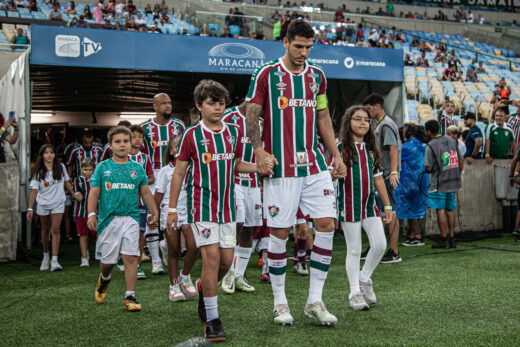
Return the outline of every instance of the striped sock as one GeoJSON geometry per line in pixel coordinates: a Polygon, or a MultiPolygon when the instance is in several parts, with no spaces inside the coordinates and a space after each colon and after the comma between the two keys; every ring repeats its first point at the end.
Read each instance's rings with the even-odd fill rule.
{"type": "Polygon", "coordinates": [[[333,232],[316,232],[315,239],[310,258],[310,281],[309,294],[307,303],[311,304],[322,300],[322,294],[324,283],[327,277],[328,271],[331,261],[333,241],[333,232]]]}
{"type": "Polygon", "coordinates": [[[269,271],[274,298],[274,306],[282,304],[287,304],[287,301],[285,293],[285,284],[287,260],[286,247],[287,239],[283,240],[271,235],[267,253],[269,271]]]}

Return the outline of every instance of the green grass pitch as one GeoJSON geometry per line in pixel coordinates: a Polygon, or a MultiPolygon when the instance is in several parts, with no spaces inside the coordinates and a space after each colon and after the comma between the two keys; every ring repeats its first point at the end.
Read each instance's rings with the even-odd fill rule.
{"type": "MultiPolygon", "coordinates": [[[[250,282],[257,288],[253,294],[239,293],[228,296],[219,291],[219,311],[228,340],[225,344],[231,346],[426,346],[518,346],[520,339],[520,300],[516,294],[520,291],[520,246],[510,234],[499,238],[479,241],[472,244],[495,249],[474,248],[469,244],[459,243],[456,250],[431,250],[431,241],[424,247],[399,248],[405,260],[399,264],[379,265],[373,277],[378,303],[367,312],[355,312],[348,308],[349,287],[344,266],[346,247],[343,237],[335,237],[332,265],[325,285],[324,300],[329,310],[339,318],[336,328],[316,326],[304,317],[303,309],[307,296],[309,278],[293,274],[291,259],[288,265],[286,292],[295,322],[295,326],[285,327],[272,324],[272,294],[270,286],[259,282],[260,270],[257,265],[258,257],[253,253],[247,272],[250,282]]],[[[137,297],[144,307],[141,313],[123,312],[122,305],[124,282],[122,274],[115,268],[107,300],[103,305],[94,302],[93,293],[99,271],[96,263],[92,261],[89,268],[79,268],[79,249],[77,245],[62,246],[63,256],[59,259],[65,270],[55,273],[40,273],[39,268],[40,253],[34,249],[31,263],[0,264],[0,346],[171,346],[193,337],[203,335],[203,325],[195,318],[196,300],[174,303],[168,300],[168,276],[149,276],[148,280],[138,282],[137,297]]],[[[195,280],[200,275],[201,263],[199,259],[191,276],[195,280]]],[[[145,273],[151,274],[151,264],[144,264],[145,273]]]]}

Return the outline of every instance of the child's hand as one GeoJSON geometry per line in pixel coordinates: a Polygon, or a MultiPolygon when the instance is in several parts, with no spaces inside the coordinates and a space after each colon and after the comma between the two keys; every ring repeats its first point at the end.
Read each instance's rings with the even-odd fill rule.
{"type": "Polygon", "coordinates": [[[333,171],[333,175],[337,178],[343,178],[345,177],[347,173],[347,169],[345,164],[344,163],[342,158],[341,155],[339,155],[334,157],[333,166],[334,166],[333,171]]]}
{"type": "Polygon", "coordinates": [[[148,226],[152,229],[156,229],[158,226],[158,217],[154,215],[149,215],[148,220],[148,226]]]}
{"type": "Polygon", "coordinates": [[[384,224],[389,224],[392,220],[393,214],[391,209],[385,209],[385,217],[384,215],[383,220],[384,224]]]}
{"type": "Polygon", "coordinates": [[[94,216],[89,217],[87,223],[87,227],[88,225],[89,230],[93,231],[97,231],[98,225],[98,220],[96,215],[92,215],[94,216]]]}
{"type": "Polygon", "coordinates": [[[83,199],[83,195],[79,192],[73,194],[74,199],[78,201],[82,201],[83,199]]]}
{"type": "Polygon", "coordinates": [[[168,213],[167,218],[166,226],[167,226],[166,230],[169,236],[170,235],[171,236],[174,229],[176,230],[178,229],[177,225],[178,221],[178,218],[177,213],[168,213]]]}
{"type": "Polygon", "coordinates": [[[26,217],[26,219],[30,222],[32,222],[33,215],[33,211],[28,211],[26,217]]]}

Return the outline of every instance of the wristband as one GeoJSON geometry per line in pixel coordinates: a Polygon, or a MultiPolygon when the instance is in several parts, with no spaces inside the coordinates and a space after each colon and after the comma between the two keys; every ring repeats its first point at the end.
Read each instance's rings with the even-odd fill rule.
{"type": "Polygon", "coordinates": [[[8,131],[7,130],[5,127],[1,127],[0,130],[2,130],[4,132],[8,131]]]}
{"type": "Polygon", "coordinates": [[[33,209],[32,208],[28,208],[27,211],[28,212],[33,212],[33,209]]]}
{"type": "Polygon", "coordinates": [[[168,213],[177,213],[177,212],[176,208],[169,208],[168,211],[168,213]]]}
{"type": "Polygon", "coordinates": [[[175,214],[176,216],[177,212],[169,212],[166,214],[170,215],[174,215],[175,214]]]}
{"type": "Polygon", "coordinates": [[[152,215],[153,214],[147,214],[147,219],[149,219],[152,215]]]}
{"type": "Polygon", "coordinates": [[[392,210],[392,206],[384,206],[384,210],[392,210]]]}
{"type": "Polygon", "coordinates": [[[490,154],[485,154],[485,158],[491,157],[490,156],[490,154]]]}
{"type": "Polygon", "coordinates": [[[96,212],[92,212],[88,214],[88,218],[90,218],[92,216],[97,216],[96,212]]]}

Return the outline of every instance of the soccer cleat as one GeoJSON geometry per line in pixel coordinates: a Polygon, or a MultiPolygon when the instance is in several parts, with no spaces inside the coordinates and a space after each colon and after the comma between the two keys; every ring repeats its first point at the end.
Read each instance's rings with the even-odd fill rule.
{"type": "Polygon", "coordinates": [[[121,258],[119,258],[117,265],[117,269],[118,267],[119,271],[124,272],[125,269],[124,264],[121,258]]]}
{"type": "Polygon", "coordinates": [[[207,317],[205,307],[203,294],[202,290],[201,281],[199,278],[196,282],[196,286],[198,293],[199,296],[197,308],[197,315],[199,319],[201,322],[206,323],[206,319],[207,317]]]}
{"type": "Polygon", "coordinates": [[[349,300],[349,305],[353,310],[360,311],[365,310],[369,310],[369,306],[360,292],[356,292],[349,300]]]}
{"type": "Polygon", "coordinates": [[[326,309],[325,305],[321,300],[312,304],[306,304],[304,309],[304,313],[306,317],[313,319],[317,319],[321,325],[335,325],[337,322],[337,318],[333,315],[326,309]]]}
{"type": "Polygon", "coordinates": [[[403,246],[408,246],[406,247],[415,246],[416,239],[414,238],[409,238],[407,239],[403,242],[402,243],[403,246]]]}
{"type": "Polygon", "coordinates": [[[159,242],[159,247],[161,252],[162,258],[163,263],[167,266],[168,262],[168,251],[167,244],[165,239],[164,239],[159,242]]]}
{"type": "Polygon", "coordinates": [[[204,332],[206,339],[212,342],[222,342],[226,341],[226,336],[224,331],[222,327],[222,324],[219,318],[216,318],[209,322],[206,322],[205,325],[204,332]]]}
{"type": "Polygon", "coordinates": [[[141,255],[141,262],[145,262],[146,263],[151,261],[151,257],[144,252],[141,255]]]}
{"type": "Polygon", "coordinates": [[[449,247],[449,243],[447,239],[448,238],[440,238],[437,242],[437,243],[432,245],[432,248],[435,249],[448,249],[449,247]]]}
{"type": "Polygon", "coordinates": [[[95,298],[96,302],[100,303],[104,303],[106,299],[109,285],[110,284],[110,280],[103,280],[99,274],[98,282],[95,291],[95,298]]]}
{"type": "Polygon", "coordinates": [[[197,296],[197,291],[191,280],[191,279],[190,275],[186,276],[178,276],[180,287],[184,292],[187,296],[192,298],[197,296]]]}
{"type": "Polygon", "coordinates": [[[138,265],[137,278],[139,280],[145,280],[147,277],[144,272],[142,268],[141,264],[138,265]]]}
{"type": "Polygon", "coordinates": [[[367,281],[369,282],[364,282],[360,281],[360,292],[363,297],[368,305],[371,305],[376,304],[377,301],[375,293],[373,289],[372,282],[372,280],[367,281]]]}
{"type": "Polygon", "coordinates": [[[255,288],[249,284],[244,276],[240,276],[235,279],[235,283],[236,289],[245,292],[254,292],[255,290],[255,288]]]}
{"type": "Polygon", "coordinates": [[[165,272],[162,266],[162,263],[158,262],[160,263],[153,263],[152,266],[152,274],[155,275],[164,275],[165,273],[165,272]]]}
{"type": "Polygon", "coordinates": [[[124,310],[131,312],[137,312],[141,311],[141,304],[139,304],[134,296],[129,296],[124,299],[124,310]]]}
{"type": "Polygon", "coordinates": [[[261,279],[260,277],[261,282],[270,284],[271,282],[270,277],[268,273],[264,273],[266,274],[262,274],[261,279]]]}
{"type": "Polygon", "coordinates": [[[169,296],[170,301],[176,302],[177,301],[185,301],[186,299],[184,295],[180,289],[179,284],[180,283],[176,283],[172,285],[170,285],[169,296]]]}
{"type": "Polygon", "coordinates": [[[300,263],[302,262],[295,264],[293,267],[293,272],[300,275],[304,276],[308,276],[309,274],[306,264],[307,263],[300,263]]]}
{"type": "Polygon", "coordinates": [[[221,287],[224,292],[228,294],[233,294],[235,291],[235,273],[231,271],[228,271],[224,278],[223,278],[221,287]]]}
{"type": "Polygon", "coordinates": [[[274,321],[274,323],[282,325],[291,325],[294,323],[294,319],[292,316],[290,312],[289,306],[286,304],[280,304],[275,307],[273,311],[274,321]]]}
{"type": "Polygon", "coordinates": [[[511,233],[516,236],[520,236],[520,230],[518,229],[513,229],[515,230],[511,233]]]}
{"type": "Polygon", "coordinates": [[[399,254],[397,254],[393,251],[390,247],[386,254],[381,260],[382,265],[383,264],[398,263],[402,262],[402,259],[399,254]]]}
{"type": "Polygon", "coordinates": [[[61,265],[59,264],[57,260],[51,260],[50,270],[51,272],[60,271],[63,269],[61,265]]]}
{"type": "Polygon", "coordinates": [[[49,271],[50,269],[50,258],[44,258],[42,261],[40,268],[40,271],[49,271]]]}
{"type": "Polygon", "coordinates": [[[361,253],[360,260],[365,260],[368,253],[370,249],[370,248],[369,246],[366,250],[361,253]]]}
{"type": "Polygon", "coordinates": [[[454,237],[450,237],[449,236],[448,241],[449,248],[456,248],[456,244],[455,239],[454,237]]]}
{"type": "Polygon", "coordinates": [[[415,239],[415,246],[424,246],[425,244],[425,243],[422,238],[420,239],[415,239]]]}
{"type": "Polygon", "coordinates": [[[89,262],[87,258],[81,258],[81,262],[80,267],[89,267],[89,262]]]}

